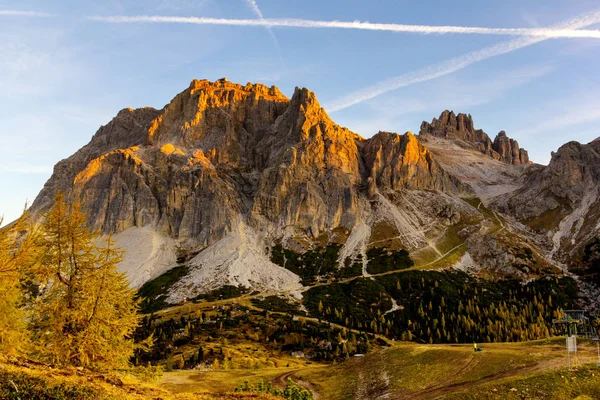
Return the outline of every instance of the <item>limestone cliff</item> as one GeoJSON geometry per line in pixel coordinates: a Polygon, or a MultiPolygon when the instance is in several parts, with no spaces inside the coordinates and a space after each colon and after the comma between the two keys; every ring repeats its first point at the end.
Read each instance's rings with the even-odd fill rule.
{"type": "Polygon", "coordinates": [[[452,193],[458,193],[458,182],[438,165],[432,154],[410,131],[401,136],[394,133],[380,132],[364,143],[362,150],[364,155],[365,165],[369,174],[369,184],[372,192],[375,187],[395,190],[410,189],[420,189],[437,190],[452,193]]]}
{"type": "MultiPolygon", "coordinates": [[[[318,241],[326,240],[335,232],[349,232],[369,218],[371,207],[365,200],[373,197],[375,192],[430,190],[457,194],[460,190],[458,182],[439,166],[430,152],[411,134],[381,133],[368,140],[334,123],[319,104],[313,92],[298,87],[290,100],[276,88],[256,84],[238,85],[223,79],[218,81],[195,80],[162,109],[123,110],[108,124],[102,127],[89,143],[71,157],[58,163],[52,176],[32,206],[33,213],[40,216],[58,189],[81,202],[88,213],[90,227],[108,233],[127,232],[126,238],[132,237],[131,230],[149,227],[160,236],[175,240],[180,253],[194,254],[225,240],[238,249],[231,252],[233,258],[248,257],[247,238],[252,237],[253,248],[260,253],[272,243],[281,241],[300,251],[310,248],[318,241]]],[[[161,260],[166,264],[157,269],[157,273],[167,268],[168,261],[161,260]]],[[[153,271],[145,271],[143,276],[153,276],[153,271]]],[[[145,230],[144,237],[156,239],[145,230]]],[[[136,264],[132,269],[141,273],[136,264]]]]}
{"type": "Polygon", "coordinates": [[[470,145],[484,154],[494,159],[511,164],[529,164],[528,154],[526,150],[519,148],[517,141],[507,137],[504,131],[499,132],[493,142],[487,134],[481,129],[475,129],[471,115],[464,114],[460,113],[456,116],[453,111],[445,110],[438,119],[434,118],[431,123],[423,122],[421,126],[420,135],[430,135],[446,139],[461,141],[470,145]]]}
{"type": "Polygon", "coordinates": [[[588,144],[581,144],[577,142],[570,142],[562,146],[553,154],[548,167],[537,166],[530,171],[521,188],[514,192],[510,198],[497,199],[498,207],[505,212],[512,214],[520,221],[545,237],[547,247],[553,257],[567,264],[576,264],[581,257],[585,246],[596,239],[599,233],[600,203],[600,142],[594,141],[588,144]]]}
{"type": "MultiPolygon", "coordinates": [[[[302,270],[290,270],[274,253],[276,247],[313,260],[327,246],[333,268],[312,279],[331,279],[334,271],[348,267],[342,275],[361,273],[368,277],[371,250],[380,248],[384,255],[406,249],[418,267],[468,269],[482,276],[530,278],[557,271],[553,258],[561,253],[548,247],[542,233],[529,232],[530,221],[553,209],[561,222],[596,197],[589,187],[597,187],[596,145],[569,144],[559,150],[547,168],[530,164],[526,152],[501,131],[493,142],[484,131],[475,129],[471,116],[446,111],[430,124],[424,122],[419,136],[380,132],[367,140],[333,122],[312,92],[298,87],[289,99],[276,88],[257,84],[238,85],[223,79],[214,82],[195,80],[161,109],[125,109],[94,135],[89,144],[56,165],[53,174],[32,205],[33,216],[40,219],[58,190],[83,204],[91,228],[114,234],[117,243],[128,251],[121,267],[136,287],[178,265],[189,270],[173,287],[168,300],[174,302],[226,285],[253,287],[258,290],[294,291],[300,288],[302,270]],[[523,252],[534,255],[525,261],[518,258],[523,252]]],[[[568,236],[556,239],[557,249],[566,249],[568,236]]],[[[564,232],[554,220],[548,232],[564,232]]],[[[583,226],[587,228],[595,214],[589,214],[583,226]]]]}

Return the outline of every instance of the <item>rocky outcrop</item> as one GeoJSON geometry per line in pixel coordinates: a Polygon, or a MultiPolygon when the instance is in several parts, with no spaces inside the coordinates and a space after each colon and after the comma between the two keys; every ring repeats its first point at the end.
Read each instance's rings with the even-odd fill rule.
{"type": "Polygon", "coordinates": [[[75,177],[93,160],[118,149],[126,149],[141,143],[144,143],[149,129],[154,119],[159,115],[160,111],[149,107],[134,110],[130,108],[121,110],[107,125],[101,126],[90,142],[70,157],[57,163],[51,177],[46,183],[32,205],[32,210],[44,210],[50,205],[54,196],[57,191],[68,192],[72,189],[75,177]]]}
{"type": "Polygon", "coordinates": [[[309,89],[297,88],[290,100],[276,88],[256,84],[238,85],[224,79],[217,81],[195,80],[162,109],[123,110],[107,125],[101,128],[88,145],[56,166],[55,171],[31,209],[38,213],[46,208],[55,192],[60,190],[80,201],[88,212],[90,226],[105,232],[121,232],[131,227],[154,226],[158,232],[181,241],[191,248],[204,247],[224,238],[242,222],[257,231],[270,231],[275,237],[292,228],[294,235],[305,235],[312,240],[336,228],[353,229],[365,212],[359,198],[379,188],[387,190],[432,190],[451,193],[458,192],[457,182],[437,164],[432,155],[412,134],[381,133],[367,140],[333,122],[309,89]]]}
{"type": "Polygon", "coordinates": [[[319,104],[314,94],[306,89],[296,88],[288,108],[256,145],[256,153],[260,162],[256,167],[260,174],[254,194],[250,217],[253,225],[263,225],[269,222],[280,228],[288,226],[307,233],[312,237],[316,237],[327,230],[342,226],[349,228],[355,224],[360,212],[358,201],[358,191],[362,178],[361,172],[363,168],[357,144],[364,139],[332,122],[324,110],[319,104]]]}
{"type": "MultiPolygon", "coordinates": [[[[335,243],[339,248],[337,266],[367,266],[369,248],[408,249],[417,264],[429,266],[447,259],[461,259],[453,252],[470,251],[464,256],[491,274],[510,274],[526,278],[539,273],[533,264],[515,270],[517,248],[531,248],[542,255],[544,239],[538,235],[547,235],[552,257],[568,246],[568,238],[591,234],[600,215],[600,207],[595,206],[600,174],[600,142],[584,145],[569,143],[559,150],[548,167],[529,165],[527,153],[501,131],[492,143],[485,131],[475,129],[471,116],[446,111],[437,119],[422,125],[420,135],[380,132],[367,140],[332,121],[311,91],[298,87],[289,99],[276,88],[257,84],[238,85],[224,79],[214,82],[195,80],[162,109],[125,109],[95,134],[89,144],[55,166],[54,173],[32,205],[32,215],[40,219],[58,190],[83,203],[91,228],[116,234],[115,239],[129,254],[120,266],[136,287],[183,262],[190,273],[172,286],[172,302],[226,285],[251,286],[258,290],[298,290],[301,278],[271,261],[269,253],[275,244],[302,254],[335,243]],[[527,233],[524,224],[533,230],[551,214],[551,225],[538,233],[527,233]],[[513,230],[508,221],[513,217],[522,222],[513,230]],[[502,266],[486,259],[502,259],[502,266]],[[494,212],[500,210],[506,214],[501,218],[494,212]]],[[[545,264],[540,254],[538,265],[545,264]]]]}
{"type": "Polygon", "coordinates": [[[369,174],[369,189],[372,194],[377,187],[399,191],[405,189],[419,189],[436,190],[451,193],[458,193],[458,182],[454,179],[440,167],[429,150],[410,132],[401,136],[397,134],[388,132],[380,132],[363,144],[362,149],[364,156],[365,166],[369,174]]]}
{"type": "Polygon", "coordinates": [[[461,141],[466,143],[482,153],[494,159],[510,164],[528,164],[529,160],[527,151],[520,149],[517,141],[507,137],[504,131],[499,132],[493,143],[490,138],[483,130],[474,128],[474,124],[470,114],[461,114],[455,115],[453,111],[444,110],[438,119],[434,118],[431,123],[423,122],[421,126],[420,135],[429,135],[445,139],[461,141]]]}
{"type": "Polygon", "coordinates": [[[508,137],[504,131],[500,131],[494,140],[492,147],[495,152],[499,154],[499,159],[510,164],[528,164],[529,162],[528,152],[525,150],[520,148],[517,141],[508,137]]]}
{"type": "MultiPolygon", "coordinates": [[[[559,148],[557,152],[553,152],[549,166],[533,169],[522,188],[510,199],[506,201],[514,213],[519,219],[526,220],[551,210],[565,214],[576,208],[583,198],[600,184],[600,142],[593,142],[586,145],[572,141],[559,148]]],[[[549,227],[557,225],[561,219],[554,219],[549,227]]]]}
{"type": "Polygon", "coordinates": [[[426,134],[447,139],[458,139],[474,145],[483,153],[491,151],[492,147],[492,142],[486,133],[482,129],[475,130],[471,115],[460,113],[457,115],[452,111],[445,110],[438,119],[434,118],[431,123],[423,122],[421,126],[420,134],[426,134]]]}
{"type": "Polygon", "coordinates": [[[531,170],[521,188],[508,198],[496,199],[499,209],[514,216],[534,231],[542,234],[547,240],[547,246],[552,257],[569,264],[580,257],[586,244],[595,239],[598,231],[598,220],[600,216],[600,142],[594,141],[588,144],[582,144],[573,141],[566,144],[553,153],[549,165],[545,167],[540,166],[531,170]]]}

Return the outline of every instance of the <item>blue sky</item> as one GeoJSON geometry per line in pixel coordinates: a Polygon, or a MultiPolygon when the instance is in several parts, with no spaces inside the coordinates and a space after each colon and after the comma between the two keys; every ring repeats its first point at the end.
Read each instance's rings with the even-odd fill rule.
{"type": "MultiPolygon", "coordinates": [[[[476,126],[493,136],[502,129],[519,141],[535,162],[547,163],[551,152],[570,140],[589,142],[600,135],[600,76],[597,72],[600,55],[600,38],[550,38],[528,46],[512,44],[531,40],[533,36],[445,33],[429,34],[351,29],[267,26],[242,26],[155,22],[111,22],[101,18],[120,16],[192,17],[242,20],[294,19],[460,27],[523,28],[542,30],[576,18],[589,17],[600,10],[598,0],[489,1],[473,0],[412,2],[403,0],[356,1],[338,0],[293,2],[277,0],[248,0],[66,0],[58,1],[26,0],[14,1],[0,0],[0,212],[8,222],[19,215],[26,200],[32,201],[50,175],[53,165],[87,143],[100,125],[105,124],[122,108],[147,106],[162,107],[194,78],[214,80],[223,77],[239,83],[258,82],[277,86],[290,97],[296,85],[312,89],[335,121],[368,138],[379,130],[418,132],[421,121],[438,116],[444,108],[473,114],[476,126]],[[511,50],[473,61],[473,55],[506,46],[511,50]]],[[[597,30],[600,25],[587,23],[583,30],[597,30]]]]}

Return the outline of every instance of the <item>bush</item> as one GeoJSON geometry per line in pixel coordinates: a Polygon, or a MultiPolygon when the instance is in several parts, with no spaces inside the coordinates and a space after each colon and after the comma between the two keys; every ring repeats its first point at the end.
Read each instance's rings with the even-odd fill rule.
{"type": "Polygon", "coordinates": [[[248,381],[234,389],[235,392],[267,393],[279,397],[290,400],[311,400],[314,398],[312,392],[303,388],[297,384],[290,378],[288,378],[285,389],[274,387],[269,383],[265,385],[264,381],[259,381],[257,385],[249,385],[248,381]]]}
{"type": "Polygon", "coordinates": [[[36,399],[37,400],[65,400],[69,399],[86,400],[98,399],[101,395],[90,388],[78,386],[71,386],[64,384],[53,386],[49,385],[46,381],[40,378],[30,376],[23,373],[18,373],[0,372],[0,398],[10,400],[36,399]]]}

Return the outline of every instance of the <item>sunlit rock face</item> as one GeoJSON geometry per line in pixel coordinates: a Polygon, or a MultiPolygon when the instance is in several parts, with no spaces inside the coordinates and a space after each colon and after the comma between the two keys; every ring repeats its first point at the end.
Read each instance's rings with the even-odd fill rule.
{"type": "Polygon", "coordinates": [[[410,132],[401,136],[394,133],[380,132],[364,143],[363,151],[366,167],[369,173],[370,182],[372,186],[394,190],[411,189],[423,189],[444,191],[450,193],[457,193],[460,184],[440,167],[429,150],[410,132]]]}
{"type": "Polygon", "coordinates": [[[583,241],[594,238],[598,180],[596,145],[567,144],[559,150],[548,167],[531,164],[525,151],[501,131],[493,142],[484,131],[475,129],[471,116],[445,111],[430,123],[424,122],[419,135],[380,132],[367,139],[333,122],[309,89],[296,88],[290,100],[275,87],[254,84],[238,85],[223,79],[214,82],[195,80],[163,108],[122,109],[106,126],[102,126],[87,145],[55,166],[54,172],[32,205],[33,218],[40,219],[58,190],[83,204],[91,228],[115,235],[116,242],[128,252],[121,266],[136,287],[175,266],[186,265],[191,272],[174,287],[168,298],[176,301],[226,285],[251,286],[258,290],[295,291],[301,284],[298,276],[271,261],[271,251],[277,245],[300,254],[334,244],[339,247],[336,264],[340,269],[357,263],[366,268],[369,250],[376,247],[391,251],[407,249],[417,266],[439,265],[467,269],[482,276],[530,278],[558,270],[568,256],[579,254],[570,240],[572,232],[583,241]],[[517,256],[527,248],[534,256],[525,262],[517,256]],[[551,213],[553,219],[546,227],[543,223],[551,213]],[[578,215],[585,215],[584,223],[577,222],[578,215]]]}
{"type": "Polygon", "coordinates": [[[312,239],[336,227],[353,228],[363,212],[359,200],[365,187],[381,186],[386,189],[424,189],[457,192],[457,183],[437,165],[431,154],[412,134],[381,133],[368,140],[334,123],[317,101],[315,94],[304,88],[297,88],[290,100],[276,88],[255,84],[239,85],[223,80],[215,82],[193,80],[187,90],[179,94],[161,110],[146,109],[124,109],[106,126],[101,127],[90,143],[75,154],[55,167],[55,172],[32,206],[34,210],[44,209],[56,190],[62,190],[82,202],[89,215],[90,226],[105,232],[121,232],[133,226],[151,225],[167,236],[185,240],[194,245],[206,246],[224,237],[242,220],[256,230],[292,228],[312,239]]]}

